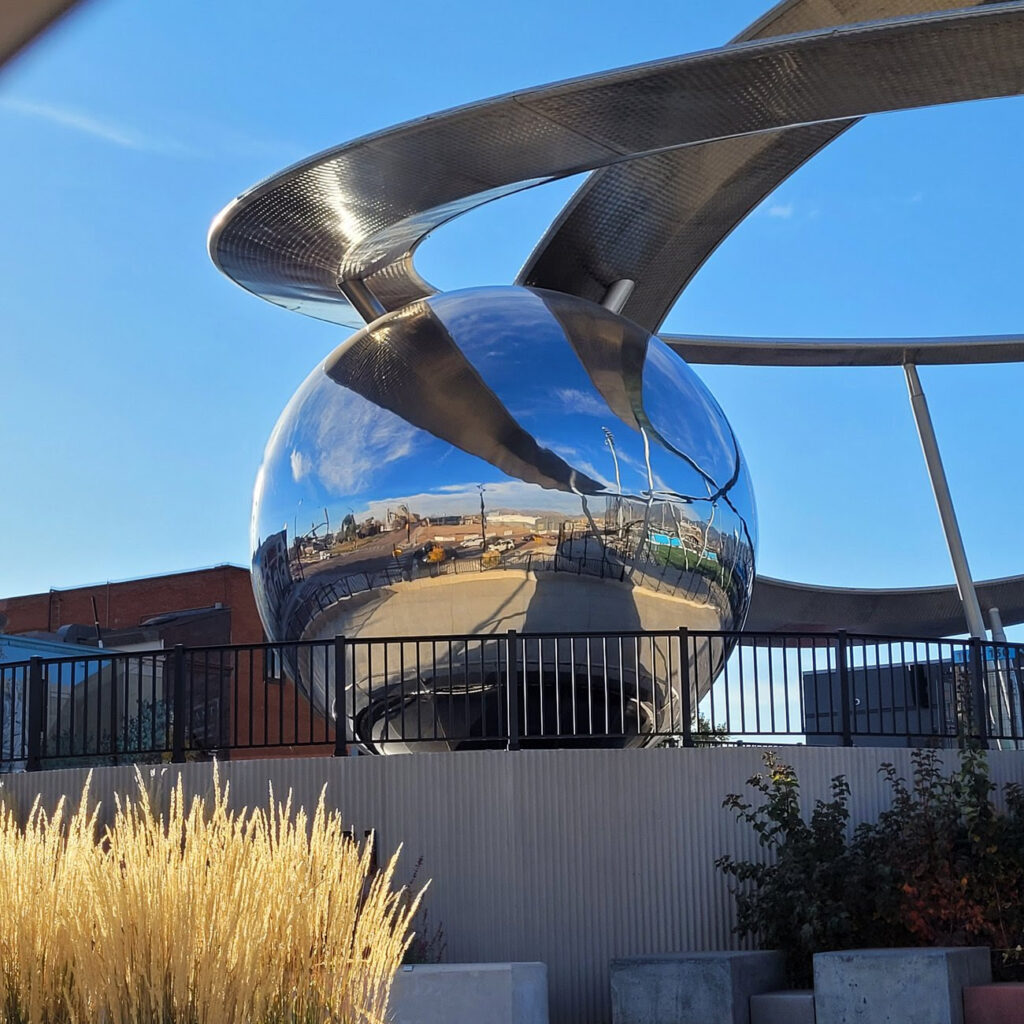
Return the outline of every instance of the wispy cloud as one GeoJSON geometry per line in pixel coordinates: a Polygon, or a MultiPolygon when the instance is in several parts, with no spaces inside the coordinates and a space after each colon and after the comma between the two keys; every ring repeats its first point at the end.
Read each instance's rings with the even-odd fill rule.
{"type": "Polygon", "coordinates": [[[595,416],[607,416],[609,412],[607,405],[595,395],[573,388],[563,387],[554,389],[554,392],[558,397],[565,407],[565,411],[595,416]]]}
{"type": "Polygon", "coordinates": [[[125,149],[184,159],[239,157],[270,160],[277,162],[298,159],[302,148],[291,143],[253,137],[232,127],[215,124],[200,117],[186,117],[174,126],[177,135],[161,134],[138,130],[121,122],[96,115],[73,106],[13,96],[0,97],[0,108],[17,115],[49,123],[125,149]]]}
{"type": "Polygon", "coordinates": [[[795,205],[792,203],[778,203],[770,205],[767,209],[768,216],[776,218],[788,219],[792,217],[795,211],[795,205]]]}
{"type": "Polygon", "coordinates": [[[313,468],[313,463],[309,456],[293,448],[290,454],[290,462],[293,480],[299,482],[310,473],[313,468]]]}
{"type": "Polygon", "coordinates": [[[120,147],[139,151],[181,156],[191,155],[188,147],[175,140],[137,131],[112,121],[97,117],[87,112],[71,107],[16,97],[5,97],[0,100],[0,107],[20,115],[48,122],[120,147]]]}

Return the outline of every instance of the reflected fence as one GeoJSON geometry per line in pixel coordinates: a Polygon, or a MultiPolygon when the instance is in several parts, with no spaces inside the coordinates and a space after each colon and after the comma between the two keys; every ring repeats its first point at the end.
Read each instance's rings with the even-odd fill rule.
{"type": "Polygon", "coordinates": [[[123,652],[107,651],[0,665],[0,772],[72,766],[315,753],[341,755],[356,749],[384,753],[441,750],[582,746],[713,746],[744,743],[960,747],[966,745],[1019,750],[1024,744],[1020,687],[1024,670],[1024,647],[1004,643],[854,635],[681,630],[569,634],[515,633],[405,637],[337,637],[329,640],[123,652]]]}

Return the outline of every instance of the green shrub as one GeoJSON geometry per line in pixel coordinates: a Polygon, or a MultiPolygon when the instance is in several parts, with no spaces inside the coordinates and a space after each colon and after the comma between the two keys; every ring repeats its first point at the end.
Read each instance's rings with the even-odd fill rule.
{"type": "Polygon", "coordinates": [[[724,855],[715,864],[736,881],[737,933],[785,953],[792,982],[809,983],[812,955],[818,951],[877,946],[938,945],[987,945],[1000,952],[994,965],[1003,976],[1019,961],[1024,932],[1024,789],[1013,783],[1004,789],[1005,812],[994,806],[986,759],[981,752],[964,752],[957,770],[945,776],[938,753],[930,750],[914,751],[912,780],[902,779],[890,763],[880,767],[892,792],[892,805],[876,819],[850,830],[849,787],[843,775],[832,779],[832,800],[817,801],[807,821],[802,817],[798,779],[794,769],[766,753],[765,770],[747,781],[762,800],[756,806],[733,793],[723,803],[753,828],[768,855],[762,862],[739,861],[724,855]]]}

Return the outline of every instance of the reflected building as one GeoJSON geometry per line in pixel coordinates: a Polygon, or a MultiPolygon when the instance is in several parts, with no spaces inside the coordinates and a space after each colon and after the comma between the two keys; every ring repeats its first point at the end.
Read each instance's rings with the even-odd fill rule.
{"type": "MultiPolygon", "coordinates": [[[[378,319],[345,341],[303,382],[273,430],[255,486],[252,520],[252,571],[257,602],[268,636],[279,641],[355,636],[400,637],[517,631],[529,633],[740,628],[753,584],[756,525],[751,485],[738,444],[720,407],[689,367],[657,338],[599,305],[563,294],[516,287],[494,287],[434,295],[378,319]]],[[[369,750],[390,716],[434,714],[436,679],[451,684],[453,665],[433,665],[410,700],[389,700],[385,668],[356,663],[348,701],[351,733],[369,750]]],[[[621,710],[613,732],[627,735],[679,727],[664,717],[680,703],[650,691],[658,674],[639,644],[634,658],[615,663],[611,703],[621,710]]],[[[326,702],[326,670],[294,657],[286,667],[319,706],[326,702]]],[[[706,691],[729,649],[719,640],[691,675],[696,698],[706,691]]],[[[561,665],[583,695],[580,675],[609,675],[588,649],[585,663],[561,665]]],[[[486,687],[494,672],[482,665],[456,672],[464,687],[486,687]]],[[[551,683],[526,666],[525,675],[541,704],[551,683]]]]}

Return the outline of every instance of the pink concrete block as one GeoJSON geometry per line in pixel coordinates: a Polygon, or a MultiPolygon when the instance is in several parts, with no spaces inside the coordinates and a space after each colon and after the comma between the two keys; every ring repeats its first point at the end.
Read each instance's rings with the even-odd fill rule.
{"type": "Polygon", "coordinates": [[[964,1002],[964,1024],[1024,1024],[1024,983],[995,983],[978,986],[965,986],[963,990],[964,1002]]]}

